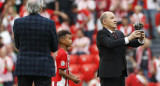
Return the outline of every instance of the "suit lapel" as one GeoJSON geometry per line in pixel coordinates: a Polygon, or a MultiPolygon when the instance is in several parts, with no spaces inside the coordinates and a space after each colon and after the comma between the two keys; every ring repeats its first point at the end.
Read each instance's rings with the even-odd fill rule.
{"type": "Polygon", "coordinates": [[[113,39],[115,39],[115,37],[111,34],[113,33],[108,32],[110,31],[105,28],[102,29],[113,39]]]}

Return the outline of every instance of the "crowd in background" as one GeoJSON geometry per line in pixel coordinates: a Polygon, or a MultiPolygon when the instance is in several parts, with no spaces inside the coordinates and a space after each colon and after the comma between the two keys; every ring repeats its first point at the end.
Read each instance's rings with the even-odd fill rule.
{"type": "MultiPolygon", "coordinates": [[[[159,86],[160,80],[160,58],[152,55],[151,47],[152,39],[156,39],[160,33],[160,0],[44,0],[43,10],[39,13],[43,16],[51,19],[55,21],[56,27],[57,32],[64,29],[69,30],[72,34],[73,45],[70,49],[70,71],[75,74],[79,76],[82,81],[79,85],[76,85],[72,82],[70,82],[70,86],[100,86],[99,78],[97,78],[97,73],[99,62],[98,50],[96,46],[96,37],[97,31],[103,28],[99,18],[101,14],[106,11],[111,11],[115,13],[116,19],[118,23],[117,29],[123,32],[127,36],[135,30],[133,26],[134,23],[139,22],[143,23],[144,27],[142,29],[146,32],[146,37],[144,45],[136,49],[130,47],[126,48],[126,52],[127,66],[129,75],[126,79],[126,86],[159,86]]],[[[12,74],[14,74],[15,64],[16,63],[18,50],[14,46],[14,42],[13,25],[16,18],[24,17],[29,15],[26,9],[26,4],[27,0],[0,0],[0,86],[16,86],[17,82],[16,77],[12,74]]],[[[52,54],[55,59],[56,54],[52,54]]]]}

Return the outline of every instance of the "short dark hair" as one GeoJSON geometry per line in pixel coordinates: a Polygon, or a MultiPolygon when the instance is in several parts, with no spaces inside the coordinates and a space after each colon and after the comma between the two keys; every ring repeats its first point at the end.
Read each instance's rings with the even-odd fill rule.
{"type": "Polygon", "coordinates": [[[71,32],[70,32],[67,30],[62,30],[58,32],[58,39],[60,43],[60,39],[65,37],[67,35],[65,34],[70,34],[71,36],[71,32]]]}

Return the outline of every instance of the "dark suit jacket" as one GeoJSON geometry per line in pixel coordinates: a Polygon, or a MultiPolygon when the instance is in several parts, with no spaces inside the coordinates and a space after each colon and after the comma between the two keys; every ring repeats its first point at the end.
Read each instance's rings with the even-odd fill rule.
{"type": "Polygon", "coordinates": [[[55,67],[53,58],[51,55],[51,51],[53,52],[57,51],[58,47],[58,42],[55,25],[54,21],[51,20],[43,17],[38,13],[34,14],[32,14],[28,16],[20,18],[15,20],[13,29],[14,33],[15,47],[19,50],[17,63],[16,64],[15,75],[29,75],[42,76],[46,76],[50,77],[55,75],[55,67]]]}
{"type": "Polygon", "coordinates": [[[123,38],[125,38],[124,34],[120,31],[115,30],[116,35],[117,33],[118,39],[117,41],[112,34],[105,28],[101,29],[103,30],[98,31],[97,38],[97,46],[99,51],[100,61],[98,73],[98,76],[102,78],[109,78],[120,77],[122,74],[122,70],[124,74],[124,76],[127,76],[126,64],[125,51],[126,46],[129,47],[129,46],[133,47],[137,47],[141,45],[138,41],[137,39],[129,42],[130,43],[126,45],[125,43],[125,39],[123,38]]]}

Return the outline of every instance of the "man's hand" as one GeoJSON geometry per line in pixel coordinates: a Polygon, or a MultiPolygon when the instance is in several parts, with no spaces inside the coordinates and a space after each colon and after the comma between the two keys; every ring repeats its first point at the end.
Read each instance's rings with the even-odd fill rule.
{"type": "Polygon", "coordinates": [[[74,83],[79,84],[81,82],[80,78],[79,80],[77,76],[73,81],[74,83]]]}
{"type": "Polygon", "coordinates": [[[144,31],[141,31],[141,36],[139,40],[141,41],[139,42],[143,42],[145,38],[145,35],[144,31]]]}
{"type": "Polygon", "coordinates": [[[130,41],[137,38],[141,38],[141,31],[137,30],[133,32],[128,36],[128,40],[130,41]]]}

